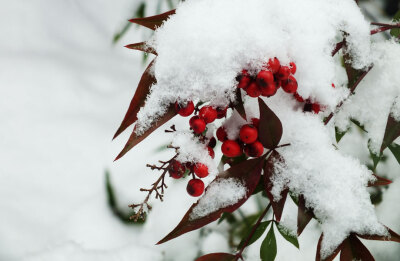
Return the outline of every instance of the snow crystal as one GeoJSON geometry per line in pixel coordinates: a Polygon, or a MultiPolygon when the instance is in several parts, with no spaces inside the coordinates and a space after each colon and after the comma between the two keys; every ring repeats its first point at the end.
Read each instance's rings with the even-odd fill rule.
{"type": "Polygon", "coordinates": [[[236,203],[246,195],[247,189],[241,180],[234,178],[229,178],[225,179],[217,179],[209,185],[203,197],[199,200],[197,205],[194,207],[189,219],[194,220],[206,216],[211,213],[219,209],[227,207],[232,205],[236,203]]]}
{"type": "Polygon", "coordinates": [[[247,123],[240,114],[236,111],[235,110],[232,114],[232,116],[227,119],[223,124],[222,126],[223,126],[227,134],[228,139],[233,140],[237,139],[239,136],[240,128],[247,123]]]}
{"type": "Polygon", "coordinates": [[[258,71],[269,58],[276,57],[284,64],[294,61],[297,65],[296,77],[300,87],[298,91],[300,95],[316,100],[332,109],[346,96],[345,88],[332,88],[331,84],[335,76],[335,59],[331,57],[331,52],[342,31],[348,32],[349,51],[354,58],[354,67],[363,68],[369,65],[370,41],[369,26],[353,0],[300,0],[247,0],[189,0],[182,3],[177,9],[176,14],[172,16],[156,31],[153,39],[148,43],[156,49],[158,56],[153,70],[158,83],[153,86],[145,106],[139,111],[136,132],[139,134],[149,127],[153,121],[162,115],[170,104],[176,101],[199,100],[216,105],[225,106],[235,99],[235,77],[244,68],[254,71],[258,71]]]}
{"type": "Polygon", "coordinates": [[[367,134],[371,141],[370,148],[376,153],[378,153],[381,145],[386,125],[387,119],[391,111],[395,118],[400,119],[400,106],[399,102],[400,90],[400,78],[397,77],[400,66],[400,45],[393,41],[388,41],[374,44],[372,48],[372,54],[374,66],[372,69],[356,89],[356,94],[346,101],[335,118],[335,123],[341,130],[345,130],[350,124],[349,119],[353,118],[357,120],[365,127],[368,132],[367,134]]]}
{"type": "Polygon", "coordinates": [[[176,159],[181,162],[201,163],[204,164],[208,167],[209,175],[217,175],[218,171],[214,161],[209,154],[206,144],[203,143],[189,131],[182,131],[175,134],[173,139],[172,146],[178,147],[178,155],[176,159]]]}

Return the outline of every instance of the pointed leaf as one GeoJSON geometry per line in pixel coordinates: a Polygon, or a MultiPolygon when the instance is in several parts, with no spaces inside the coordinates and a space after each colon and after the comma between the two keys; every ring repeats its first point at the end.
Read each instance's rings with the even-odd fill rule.
{"type": "Polygon", "coordinates": [[[236,96],[237,102],[234,107],[241,117],[245,120],[247,120],[243,102],[242,97],[241,91],[238,87],[236,91],[236,96]]]}
{"type": "Polygon", "coordinates": [[[338,254],[341,250],[343,246],[342,245],[342,244],[337,247],[329,256],[322,258],[321,255],[321,246],[323,238],[323,234],[321,234],[321,235],[318,242],[317,247],[316,257],[316,261],[333,261],[334,259],[338,254]]]}
{"type": "Polygon", "coordinates": [[[272,149],[276,148],[279,143],[282,136],[283,130],[281,122],[274,112],[269,108],[261,98],[258,99],[259,105],[260,114],[259,133],[259,140],[263,145],[266,149],[272,149]]]}
{"type": "Polygon", "coordinates": [[[395,143],[391,143],[388,147],[400,165],[400,145],[399,145],[395,143]]]}
{"type": "Polygon", "coordinates": [[[386,186],[392,183],[392,181],[381,177],[375,174],[372,175],[376,177],[376,180],[374,182],[370,182],[368,183],[368,187],[377,186],[386,186]]]}
{"type": "Polygon", "coordinates": [[[342,138],[347,132],[347,130],[342,132],[343,131],[340,131],[338,127],[335,127],[335,134],[336,142],[339,143],[342,138]]]}
{"type": "Polygon", "coordinates": [[[370,146],[370,141],[368,141],[368,147],[370,154],[371,159],[372,157],[373,165],[373,171],[375,171],[378,164],[381,160],[383,155],[382,152],[379,152],[379,155],[375,154],[372,150],[370,146]]]}
{"type": "Polygon", "coordinates": [[[355,260],[366,261],[374,261],[373,257],[369,251],[356,236],[352,235],[342,243],[343,246],[340,257],[340,261],[351,261],[355,260]]]}
{"type": "Polygon", "coordinates": [[[261,245],[260,252],[260,256],[262,261],[274,261],[276,257],[277,253],[277,247],[276,240],[273,228],[273,226],[272,225],[267,235],[263,241],[261,245]]]}
{"type": "MultiPolygon", "coordinates": [[[[392,30],[391,28],[390,34],[395,37],[399,37],[400,35],[400,29],[398,28],[393,28],[392,30]]],[[[400,10],[394,15],[393,20],[393,22],[400,22],[400,10]]]]}
{"type": "MultiPolygon", "coordinates": [[[[267,228],[271,221],[264,221],[263,223],[262,221],[256,229],[253,235],[247,244],[247,246],[248,246],[252,244],[260,238],[267,228]]],[[[237,248],[240,249],[241,249],[249,236],[253,228],[250,228],[248,232],[243,238],[237,248]]]]}
{"type": "Polygon", "coordinates": [[[288,188],[284,189],[281,193],[281,197],[279,201],[274,201],[274,197],[271,193],[271,188],[272,190],[273,185],[271,181],[272,177],[275,175],[274,166],[275,162],[279,161],[281,162],[284,160],[281,156],[277,151],[273,151],[270,156],[266,162],[264,169],[263,181],[266,194],[270,201],[277,221],[279,222],[281,218],[283,210],[289,190],[288,188]]]}
{"type": "Polygon", "coordinates": [[[400,136],[400,122],[397,122],[390,114],[387,121],[387,123],[383,140],[380,151],[383,152],[386,148],[388,146],[398,137],[400,136]]]}
{"type": "Polygon", "coordinates": [[[142,18],[137,18],[129,20],[130,22],[138,24],[148,28],[154,30],[162,25],[164,21],[168,19],[171,15],[175,14],[175,10],[172,10],[158,15],[142,18]]]}
{"type": "Polygon", "coordinates": [[[314,215],[311,210],[306,209],[305,204],[305,200],[303,195],[300,195],[299,197],[298,206],[298,210],[297,229],[297,235],[300,236],[300,235],[313,217],[314,217],[314,215]]]}
{"type": "Polygon", "coordinates": [[[201,199],[192,205],[176,228],[160,241],[157,244],[163,243],[179,236],[185,233],[198,229],[218,219],[225,211],[230,213],[234,211],[247,201],[258,184],[261,174],[262,167],[265,157],[261,157],[242,162],[219,174],[215,180],[208,186],[202,198],[207,196],[207,189],[215,183],[220,181],[221,179],[234,178],[240,179],[245,185],[247,189],[246,195],[233,205],[221,208],[203,217],[201,217],[194,219],[190,217],[194,209],[199,203],[201,199]]]}
{"type": "Polygon", "coordinates": [[[151,86],[157,81],[154,76],[151,72],[155,60],[153,60],[146,69],[141,78],[137,88],[135,92],[134,96],[131,101],[129,107],[121,124],[119,128],[115,134],[113,138],[114,139],[120,134],[127,128],[137,120],[137,114],[141,107],[144,105],[146,98],[150,91],[151,86]]]}
{"type": "Polygon", "coordinates": [[[157,52],[151,47],[146,44],[146,42],[141,42],[137,43],[131,44],[125,46],[126,48],[131,49],[137,50],[148,53],[153,53],[151,54],[157,55],[157,52]]]}
{"type": "MultiPolygon", "coordinates": [[[[136,135],[135,131],[133,131],[128,141],[123,149],[120,153],[116,158],[115,160],[117,160],[123,156],[131,149],[146,138],[147,137],[153,132],[165,123],[169,121],[171,119],[177,114],[173,105],[171,105],[165,114],[159,119],[148,129],[141,135],[140,136],[136,135]]],[[[135,128],[136,130],[136,125],[135,128]]]]}
{"type": "Polygon", "coordinates": [[[389,228],[387,228],[389,235],[390,236],[372,235],[361,235],[357,234],[357,236],[363,238],[363,239],[372,240],[387,241],[391,241],[400,243],[400,235],[396,233],[389,228]]]}
{"type": "Polygon", "coordinates": [[[213,254],[208,254],[198,258],[194,261],[232,261],[236,260],[236,256],[228,253],[211,253],[213,254]]]}
{"type": "Polygon", "coordinates": [[[277,224],[277,228],[281,235],[289,242],[299,249],[299,244],[297,236],[292,233],[293,232],[289,229],[285,227],[280,224],[277,224]]]}

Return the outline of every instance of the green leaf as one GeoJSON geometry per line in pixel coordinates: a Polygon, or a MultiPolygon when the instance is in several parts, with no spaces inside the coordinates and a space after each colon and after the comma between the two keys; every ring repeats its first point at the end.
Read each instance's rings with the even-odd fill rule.
{"type": "MultiPolygon", "coordinates": [[[[400,35],[400,29],[398,28],[393,28],[392,30],[391,28],[390,34],[395,37],[399,37],[400,35]]],[[[393,22],[400,22],[400,9],[395,15],[393,18],[393,22]]]]}
{"type": "Polygon", "coordinates": [[[224,213],[223,213],[221,217],[218,221],[217,224],[219,224],[223,222],[225,220],[230,224],[232,224],[236,222],[237,222],[236,218],[232,213],[226,212],[224,213]]]}
{"type": "Polygon", "coordinates": [[[293,234],[289,229],[285,227],[280,224],[277,224],[277,228],[280,233],[287,241],[291,243],[296,247],[299,249],[299,243],[296,235],[293,234]]]}
{"type": "Polygon", "coordinates": [[[379,155],[378,155],[373,152],[370,147],[369,142],[368,143],[368,147],[370,154],[371,157],[373,162],[373,171],[375,171],[378,164],[382,158],[382,153],[381,151],[379,155]]]}
{"type": "Polygon", "coordinates": [[[358,121],[354,119],[350,119],[350,121],[356,125],[359,129],[366,133],[368,133],[365,129],[365,127],[358,121]]]}
{"type": "Polygon", "coordinates": [[[274,261],[276,257],[277,253],[277,247],[276,240],[273,228],[273,225],[271,225],[271,227],[267,235],[263,241],[261,245],[260,252],[260,257],[262,261],[274,261]]]}
{"type": "Polygon", "coordinates": [[[338,127],[335,127],[335,132],[336,142],[339,143],[342,138],[347,132],[347,130],[342,132],[340,131],[338,127]]]}
{"type": "Polygon", "coordinates": [[[383,140],[380,151],[383,152],[387,146],[389,146],[396,138],[400,136],[400,122],[396,121],[390,114],[387,121],[387,123],[383,140]]]}
{"type": "MultiPolygon", "coordinates": [[[[266,222],[261,222],[255,231],[253,235],[249,241],[247,245],[248,246],[252,244],[260,238],[267,228],[271,221],[264,221],[266,222]]],[[[254,226],[246,233],[246,234],[241,241],[237,248],[240,249],[242,248],[245,242],[249,236],[254,226]]]]}
{"type": "Polygon", "coordinates": [[[400,145],[396,144],[397,143],[393,143],[388,146],[389,149],[392,153],[400,165],[400,145]]]}

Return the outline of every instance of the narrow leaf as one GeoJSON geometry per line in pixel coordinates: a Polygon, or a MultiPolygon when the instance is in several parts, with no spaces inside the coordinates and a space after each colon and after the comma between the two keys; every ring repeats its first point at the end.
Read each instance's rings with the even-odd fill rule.
{"type": "Polygon", "coordinates": [[[196,219],[191,218],[194,208],[198,205],[200,200],[196,203],[192,205],[176,228],[156,244],[164,243],[185,233],[198,229],[218,219],[225,211],[230,213],[234,211],[247,201],[258,184],[261,174],[262,167],[265,157],[261,157],[242,162],[219,174],[207,188],[203,196],[203,197],[207,196],[207,191],[210,186],[222,179],[233,178],[241,179],[247,189],[246,195],[236,203],[230,206],[223,207],[203,217],[195,218],[196,219]]]}
{"type": "MultiPolygon", "coordinates": [[[[261,222],[257,228],[256,228],[255,232],[247,244],[247,246],[251,245],[252,244],[260,238],[267,228],[271,221],[264,221],[266,222],[261,222]]],[[[248,230],[248,232],[243,238],[237,248],[240,249],[241,249],[249,236],[253,228],[252,228],[248,230]]]]}
{"type": "Polygon", "coordinates": [[[157,52],[151,47],[146,44],[146,42],[141,42],[137,43],[131,44],[125,46],[126,48],[131,49],[137,50],[148,53],[153,53],[151,54],[157,55],[157,52]]]}
{"type": "Polygon", "coordinates": [[[304,196],[300,195],[299,197],[298,206],[298,210],[297,229],[297,235],[300,236],[304,229],[310,221],[314,216],[311,210],[306,209],[305,205],[305,201],[304,196]]]}
{"type": "Polygon", "coordinates": [[[368,183],[368,187],[377,186],[386,186],[392,183],[392,181],[381,177],[375,174],[372,175],[376,177],[376,180],[374,182],[370,182],[368,183]]]}
{"type": "Polygon", "coordinates": [[[274,261],[276,257],[277,253],[277,247],[276,240],[273,228],[273,226],[272,225],[267,235],[263,241],[261,245],[260,252],[260,256],[262,261],[274,261]]]}
{"type": "Polygon", "coordinates": [[[236,94],[236,98],[237,102],[234,107],[241,117],[245,120],[247,120],[243,102],[241,92],[242,91],[238,88],[237,87],[236,94]]]}
{"type": "Polygon", "coordinates": [[[299,249],[299,244],[297,236],[292,233],[289,229],[285,227],[280,224],[278,224],[277,227],[278,230],[283,237],[289,242],[299,249]]]}
{"type": "Polygon", "coordinates": [[[388,147],[400,165],[400,145],[399,145],[395,143],[391,143],[388,147]]]}
{"type": "Polygon", "coordinates": [[[115,160],[117,160],[123,156],[131,149],[146,138],[147,137],[153,132],[165,123],[169,121],[171,119],[177,114],[173,105],[171,105],[165,114],[159,119],[147,130],[141,135],[139,136],[133,131],[128,141],[123,149],[118,156],[117,156],[115,160]]]}
{"type": "Polygon", "coordinates": [[[258,99],[259,105],[260,114],[259,135],[259,139],[263,146],[268,149],[272,149],[276,148],[279,143],[282,136],[283,130],[281,122],[274,112],[269,108],[261,98],[258,99]]]}
{"type": "MultiPolygon", "coordinates": [[[[399,37],[400,35],[400,29],[398,28],[393,28],[392,30],[391,28],[390,34],[395,37],[399,37]]],[[[400,22],[400,9],[395,15],[393,18],[393,22],[400,22]]]]}
{"type": "Polygon", "coordinates": [[[318,242],[317,247],[316,257],[316,261],[333,261],[334,259],[338,254],[341,250],[343,246],[342,244],[337,247],[329,256],[325,257],[321,257],[321,246],[323,238],[323,234],[321,234],[321,235],[318,242]]]}
{"type": "Polygon", "coordinates": [[[140,80],[137,88],[135,92],[134,96],[131,101],[129,107],[121,124],[113,138],[114,139],[120,134],[127,128],[137,120],[137,114],[142,106],[144,105],[146,98],[150,91],[151,86],[157,81],[154,76],[151,72],[155,60],[153,60],[146,69],[142,76],[140,80]]]}
{"type": "Polygon", "coordinates": [[[343,246],[340,257],[340,261],[351,261],[355,260],[366,261],[373,261],[375,260],[372,255],[369,251],[357,237],[353,235],[349,235],[351,236],[342,243],[343,246]]]}
{"type": "Polygon", "coordinates": [[[400,243],[400,235],[396,233],[389,228],[387,228],[389,235],[390,236],[372,235],[361,235],[357,234],[357,236],[363,238],[363,239],[372,240],[387,241],[391,241],[400,243]]]}
{"type": "Polygon", "coordinates": [[[232,261],[236,260],[236,256],[228,253],[211,253],[213,254],[208,254],[198,258],[194,261],[232,261]]]}
{"type": "Polygon", "coordinates": [[[390,114],[387,121],[387,123],[383,140],[380,151],[383,152],[396,138],[400,136],[400,122],[397,122],[390,114]]]}
{"type": "Polygon", "coordinates": [[[158,15],[142,18],[137,18],[129,20],[130,22],[141,25],[150,29],[155,30],[156,28],[161,26],[165,20],[167,20],[171,15],[175,14],[175,10],[172,10],[158,15]]]}
{"type": "Polygon", "coordinates": [[[368,147],[370,154],[371,159],[372,157],[373,165],[373,170],[375,171],[378,164],[381,160],[383,155],[382,156],[382,152],[379,152],[379,155],[375,154],[370,147],[370,142],[368,142],[368,147]]]}
{"type": "Polygon", "coordinates": [[[336,142],[339,143],[340,141],[347,132],[348,131],[340,131],[338,127],[335,127],[335,134],[336,142]]]}

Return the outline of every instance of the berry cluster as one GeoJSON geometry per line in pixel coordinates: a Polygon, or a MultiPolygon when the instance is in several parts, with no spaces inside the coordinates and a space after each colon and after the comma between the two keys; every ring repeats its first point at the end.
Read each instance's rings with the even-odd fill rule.
{"type": "Polygon", "coordinates": [[[237,77],[238,85],[237,87],[243,89],[249,96],[254,98],[260,96],[270,97],[276,94],[276,93],[280,86],[285,92],[290,93],[296,93],[298,85],[294,75],[296,71],[296,65],[294,62],[290,62],[289,66],[285,66],[281,65],[279,60],[275,57],[274,59],[270,59],[264,68],[255,75],[251,75],[247,70],[243,70],[241,74],[237,77]]]}

